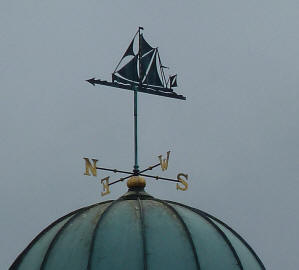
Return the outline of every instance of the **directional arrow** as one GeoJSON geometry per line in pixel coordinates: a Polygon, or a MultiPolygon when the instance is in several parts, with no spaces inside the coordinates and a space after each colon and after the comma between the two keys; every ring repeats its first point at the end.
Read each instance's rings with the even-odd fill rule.
{"type": "Polygon", "coordinates": [[[95,78],[90,78],[92,79],[85,80],[88,82],[94,86],[95,86],[95,82],[96,82],[95,78]]]}
{"type": "MultiPolygon", "coordinates": [[[[155,90],[148,88],[138,86],[138,92],[142,92],[144,93],[162,96],[173,98],[177,99],[186,100],[186,97],[182,95],[179,95],[174,92],[164,92],[155,90]]],[[[132,88],[135,86],[122,84],[115,82],[110,82],[98,79],[92,78],[87,80],[85,80],[94,86],[97,84],[113,87],[123,89],[134,91],[136,90],[132,88]]]]}

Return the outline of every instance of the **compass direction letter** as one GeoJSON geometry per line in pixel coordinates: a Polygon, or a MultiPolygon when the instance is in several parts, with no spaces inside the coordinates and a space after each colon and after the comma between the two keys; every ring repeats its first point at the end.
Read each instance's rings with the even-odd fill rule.
{"type": "Polygon", "coordinates": [[[183,179],[181,178],[183,177],[187,180],[188,180],[188,176],[187,174],[179,173],[177,176],[177,180],[184,186],[182,186],[178,183],[176,184],[176,188],[177,190],[181,190],[184,191],[188,189],[188,183],[183,179]]]}
{"type": "Polygon", "coordinates": [[[85,162],[85,171],[84,175],[88,175],[88,176],[92,175],[89,173],[91,172],[93,176],[97,176],[97,173],[96,164],[98,160],[96,159],[92,159],[93,163],[92,165],[90,161],[88,158],[84,158],[85,162]]]}
{"type": "Polygon", "coordinates": [[[111,177],[108,177],[110,176],[106,177],[102,179],[101,178],[101,183],[103,186],[103,192],[101,192],[101,195],[104,196],[110,193],[109,184],[109,178],[111,177]]]}
{"type": "Polygon", "coordinates": [[[167,170],[168,166],[169,157],[170,155],[170,151],[168,151],[167,154],[167,158],[165,159],[162,158],[162,155],[158,156],[158,158],[159,158],[162,171],[163,171],[167,170]]]}

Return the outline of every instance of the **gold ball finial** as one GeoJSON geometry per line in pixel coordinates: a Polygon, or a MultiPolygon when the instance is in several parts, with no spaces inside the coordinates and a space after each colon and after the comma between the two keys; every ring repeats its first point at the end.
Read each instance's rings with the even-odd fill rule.
{"type": "Polygon", "coordinates": [[[133,176],[128,179],[127,184],[127,186],[129,189],[140,188],[138,189],[143,188],[146,186],[146,182],[144,178],[138,175],[137,176],[133,176]]]}

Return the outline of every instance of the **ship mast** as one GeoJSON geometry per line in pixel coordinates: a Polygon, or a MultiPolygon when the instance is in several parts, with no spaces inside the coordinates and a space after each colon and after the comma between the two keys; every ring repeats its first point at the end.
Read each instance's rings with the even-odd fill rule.
{"type": "Polygon", "coordinates": [[[135,175],[138,175],[139,170],[138,159],[138,105],[138,89],[141,88],[142,88],[142,80],[141,61],[141,45],[142,47],[141,40],[141,30],[143,30],[143,28],[141,27],[139,27],[138,32],[138,39],[139,45],[138,43],[139,48],[138,53],[139,73],[139,84],[137,88],[137,86],[133,86],[134,94],[134,167],[133,171],[135,175]]]}

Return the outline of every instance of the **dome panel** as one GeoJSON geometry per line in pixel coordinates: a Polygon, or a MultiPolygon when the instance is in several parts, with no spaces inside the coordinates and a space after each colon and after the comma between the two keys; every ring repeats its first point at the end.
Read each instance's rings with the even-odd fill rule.
{"type": "Polygon", "coordinates": [[[260,265],[259,259],[257,258],[255,254],[252,253],[251,248],[250,249],[234,234],[228,229],[220,223],[213,219],[213,223],[214,221],[226,235],[232,244],[236,251],[241,261],[244,268],[245,269],[249,269],[256,270],[263,269],[260,265]]]}
{"type": "Polygon", "coordinates": [[[228,269],[233,270],[238,270],[242,269],[238,263],[234,254],[221,233],[214,227],[208,219],[188,209],[188,208],[177,205],[173,206],[182,217],[189,229],[197,251],[201,269],[215,269],[224,270],[228,269]]]}
{"type": "Polygon", "coordinates": [[[261,261],[247,243],[227,225],[203,211],[174,202],[157,200],[143,191],[130,191],[116,201],[108,201],[77,210],[59,219],[39,234],[20,255],[9,269],[12,270],[59,270],[64,269],[81,270],[85,269],[92,270],[121,270],[125,269],[136,270],[180,269],[197,270],[266,270],[261,261]]]}
{"type": "Polygon", "coordinates": [[[26,270],[39,269],[42,263],[44,257],[51,243],[51,242],[57,233],[72,216],[70,216],[65,218],[61,221],[55,224],[50,225],[47,229],[45,229],[43,234],[38,235],[37,238],[32,241],[31,246],[31,248],[29,244],[28,248],[29,248],[27,252],[26,253],[26,249],[16,261],[20,260],[20,264],[18,267],[19,270],[26,270]]]}
{"type": "Polygon", "coordinates": [[[143,269],[144,265],[143,260],[143,252],[141,227],[140,218],[140,213],[138,203],[136,200],[116,200],[104,213],[97,226],[94,238],[94,245],[91,252],[91,269],[107,269],[111,270],[118,269],[143,269]]]}
{"type": "Polygon", "coordinates": [[[43,269],[48,270],[52,269],[59,270],[63,270],[67,269],[78,270],[86,269],[88,262],[89,253],[92,239],[92,235],[98,220],[109,204],[102,204],[80,211],[75,215],[63,226],[54,239],[45,257],[43,264],[43,269]],[[61,258],[69,258],[66,260],[61,260],[61,258]]]}
{"type": "Polygon", "coordinates": [[[147,260],[147,269],[151,270],[170,269],[183,269],[198,270],[194,256],[193,248],[188,237],[188,235],[181,221],[173,210],[165,203],[158,202],[153,200],[142,200],[144,216],[146,250],[147,260]]]}

